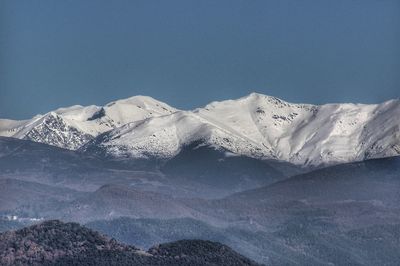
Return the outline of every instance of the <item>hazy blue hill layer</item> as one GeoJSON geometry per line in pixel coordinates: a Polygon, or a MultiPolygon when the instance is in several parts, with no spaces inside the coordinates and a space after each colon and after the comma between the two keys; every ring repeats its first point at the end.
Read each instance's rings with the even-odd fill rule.
{"type": "Polygon", "coordinates": [[[163,219],[134,219],[126,217],[122,217],[111,220],[101,220],[88,223],[85,226],[106,234],[111,236],[124,243],[133,244],[142,248],[149,248],[157,243],[176,241],[182,239],[199,239],[217,241],[224,240],[225,237],[221,229],[195,219],[189,218],[163,219]]]}
{"type": "MultiPolygon", "coordinates": [[[[162,243],[187,239],[198,239],[216,241],[229,246],[251,259],[269,265],[400,265],[399,241],[400,211],[400,156],[339,165],[306,172],[291,165],[275,161],[264,161],[242,156],[233,156],[225,150],[196,144],[185,146],[177,156],[171,159],[156,162],[152,167],[137,169],[132,158],[120,158],[123,162],[27,141],[0,137],[0,230],[14,229],[44,220],[55,219],[83,223],[94,229],[111,236],[125,243],[146,248],[162,243]]],[[[115,259],[127,256],[112,252],[108,256],[115,259]]],[[[87,262],[86,257],[80,257],[82,263],[87,262]]],[[[62,263],[69,263],[69,257],[62,263]]]]}
{"type": "Polygon", "coordinates": [[[344,231],[340,230],[332,223],[323,222],[323,213],[301,211],[291,217],[276,230],[272,232],[247,230],[234,227],[222,228],[215,227],[208,224],[191,219],[173,219],[169,220],[120,218],[115,220],[90,222],[87,226],[113,237],[122,242],[147,248],[158,243],[173,241],[180,239],[203,239],[217,241],[232,247],[244,255],[267,265],[325,265],[331,263],[338,265],[375,265],[383,262],[389,265],[397,265],[400,261],[400,256],[397,251],[399,244],[400,224],[367,226],[360,229],[344,231]]]}
{"type": "Polygon", "coordinates": [[[400,264],[400,256],[397,250],[400,245],[398,236],[400,227],[400,167],[400,156],[384,159],[374,160],[331,167],[296,176],[268,186],[235,194],[225,198],[216,200],[204,200],[194,199],[185,201],[186,206],[215,220],[209,219],[210,223],[202,222],[192,219],[173,219],[167,220],[122,218],[113,220],[92,222],[88,225],[128,243],[133,243],[138,235],[141,240],[135,244],[143,246],[150,246],[156,243],[183,238],[213,239],[229,245],[244,254],[269,265],[283,264],[288,265],[325,265],[331,263],[338,265],[374,265],[379,264],[396,265],[400,264]],[[210,225],[216,220],[228,222],[228,226],[216,226],[210,225]]]}
{"type": "Polygon", "coordinates": [[[15,231],[10,231],[0,234],[0,265],[7,265],[228,265],[257,265],[256,263],[240,255],[227,246],[215,242],[198,240],[183,240],[171,243],[154,246],[147,251],[140,250],[133,246],[121,244],[116,241],[87,228],[75,223],[64,223],[54,220],[15,231]]]}

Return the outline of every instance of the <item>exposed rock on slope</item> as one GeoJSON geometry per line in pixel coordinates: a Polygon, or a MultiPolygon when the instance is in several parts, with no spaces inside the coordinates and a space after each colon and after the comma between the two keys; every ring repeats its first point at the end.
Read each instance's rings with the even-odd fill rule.
{"type": "Polygon", "coordinates": [[[400,154],[400,100],[393,100],[378,104],[332,104],[318,105],[289,103],[274,97],[253,93],[241,99],[213,102],[206,106],[192,111],[180,111],[149,97],[139,96],[113,102],[102,107],[94,106],[75,106],[64,108],[24,121],[0,120],[0,135],[31,140],[69,149],[90,152],[116,158],[146,158],[169,159],[177,155],[184,147],[194,143],[200,143],[211,146],[234,155],[242,155],[263,159],[273,159],[304,166],[319,166],[358,161],[374,158],[390,157],[400,154]]]}
{"type": "Polygon", "coordinates": [[[4,119],[0,119],[0,136],[5,136],[31,140],[73,150],[77,149],[99,134],[124,125],[124,124],[149,118],[173,113],[177,110],[169,106],[150,97],[144,96],[137,96],[112,102],[102,107],[92,105],[85,107],[77,105],[65,108],[61,108],[43,115],[38,115],[29,120],[17,121],[4,119]]]}
{"type": "Polygon", "coordinates": [[[151,118],[127,124],[121,127],[106,133],[91,141],[81,149],[85,151],[94,151],[103,155],[124,158],[159,158],[168,159],[177,155],[184,147],[194,143],[211,146],[227,152],[227,155],[244,155],[256,158],[267,159],[274,159],[304,166],[317,166],[365,160],[366,159],[394,156],[400,154],[400,101],[394,100],[375,105],[353,104],[330,104],[322,105],[292,104],[273,97],[253,93],[240,99],[212,103],[203,108],[192,111],[179,111],[169,115],[151,118]]]}

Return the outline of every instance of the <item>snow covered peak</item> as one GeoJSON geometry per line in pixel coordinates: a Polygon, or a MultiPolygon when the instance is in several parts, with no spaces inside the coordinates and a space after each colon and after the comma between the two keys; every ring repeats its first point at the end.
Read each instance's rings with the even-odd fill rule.
{"type": "Polygon", "coordinates": [[[78,121],[85,121],[90,117],[94,114],[93,113],[97,112],[100,108],[101,107],[93,105],[87,106],[75,105],[73,106],[60,108],[53,111],[51,112],[57,114],[65,118],[78,121]]]}
{"type": "Polygon", "coordinates": [[[87,106],[76,105],[57,109],[49,112],[43,115],[38,115],[29,120],[17,121],[0,119],[0,136],[5,136],[31,140],[73,150],[77,149],[90,140],[102,133],[132,122],[158,116],[167,115],[178,110],[166,104],[146,96],[136,96],[129,98],[120,100],[109,103],[102,107],[93,105],[87,106]]]}
{"type": "Polygon", "coordinates": [[[253,93],[240,99],[214,102],[193,111],[179,111],[170,115],[151,118],[141,122],[133,123],[107,133],[103,140],[88,144],[87,149],[91,145],[96,145],[111,156],[136,157],[149,157],[169,158],[175,156],[184,146],[194,142],[214,146],[237,154],[266,159],[275,159],[301,165],[311,165],[315,166],[364,160],[365,159],[392,156],[400,154],[400,103],[396,100],[374,105],[360,104],[328,104],[324,105],[300,104],[289,103],[274,97],[253,93]]]}
{"type": "Polygon", "coordinates": [[[237,99],[220,101],[216,101],[212,102],[204,107],[195,110],[208,109],[216,109],[216,108],[220,109],[232,107],[233,108],[237,108],[241,106],[246,108],[257,107],[265,107],[269,109],[279,109],[291,107],[311,109],[315,109],[317,105],[307,104],[296,104],[287,102],[281,99],[274,97],[254,92],[242,97],[237,99]]]}
{"type": "Polygon", "coordinates": [[[178,154],[183,147],[192,143],[200,143],[241,155],[264,159],[274,159],[293,163],[299,165],[310,165],[315,166],[364,160],[365,159],[400,155],[400,100],[393,100],[378,104],[331,104],[319,105],[290,103],[274,97],[255,93],[238,99],[214,102],[192,111],[181,111],[148,96],[138,96],[111,102],[103,106],[73,106],[56,110],[24,121],[0,120],[0,135],[28,139],[70,149],[99,150],[110,156],[135,158],[154,157],[168,159],[178,154]]]}
{"type": "Polygon", "coordinates": [[[144,108],[148,106],[148,107],[152,107],[160,105],[161,106],[165,106],[169,108],[173,108],[166,104],[153,98],[149,96],[137,95],[138,96],[134,96],[124,99],[122,99],[108,103],[106,106],[110,106],[114,104],[122,104],[135,105],[140,106],[144,108]]]}
{"type": "Polygon", "coordinates": [[[239,100],[251,101],[249,102],[256,101],[266,101],[278,103],[279,102],[286,102],[282,100],[273,96],[262,94],[255,92],[253,92],[248,95],[242,97],[237,100],[241,101],[239,100]]]}
{"type": "Polygon", "coordinates": [[[173,113],[178,110],[164,103],[147,96],[135,96],[130,98],[114,101],[107,104],[103,107],[104,111],[104,115],[113,121],[117,121],[117,126],[121,126],[128,123],[141,120],[148,118],[159,116],[166,115],[173,113]]]}

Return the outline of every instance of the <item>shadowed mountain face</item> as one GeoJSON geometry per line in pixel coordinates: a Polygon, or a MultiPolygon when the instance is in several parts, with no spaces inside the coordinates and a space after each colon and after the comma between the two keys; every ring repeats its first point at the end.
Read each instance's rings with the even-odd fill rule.
{"type": "Polygon", "coordinates": [[[326,202],[338,200],[369,200],[373,199],[382,201],[384,205],[394,207],[400,200],[400,195],[396,192],[400,187],[400,157],[392,157],[383,159],[370,160],[356,163],[340,165],[322,169],[299,175],[293,177],[269,186],[236,194],[228,198],[232,199],[239,198],[248,201],[257,201],[260,196],[268,200],[285,201],[298,200],[302,199],[310,201],[324,201],[326,202]]]}
{"type": "Polygon", "coordinates": [[[251,187],[258,187],[276,182],[285,179],[298,173],[306,171],[306,169],[302,169],[291,164],[275,161],[260,160],[243,156],[238,156],[221,149],[216,149],[212,147],[203,145],[198,142],[187,146],[175,157],[165,162],[161,167],[161,171],[171,178],[179,180],[192,179],[204,185],[211,184],[217,188],[225,187],[235,191],[245,190],[251,187]]]}
{"type": "Polygon", "coordinates": [[[92,157],[82,155],[76,152],[26,140],[21,140],[10,138],[0,137],[0,169],[1,177],[13,178],[28,181],[34,181],[48,185],[68,187],[73,189],[84,190],[92,190],[113,177],[118,176],[113,170],[107,167],[107,163],[92,157]]]}
{"type": "MultiPolygon", "coordinates": [[[[169,179],[167,180],[175,185],[174,187],[181,186],[188,190],[188,193],[203,193],[199,196],[206,197],[215,197],[214,195],[221,197],[226,195],[223,190],[228,190],[231,192],[236,192],[271,184],[297,174],[311,170],[307,167],[302,168],[288,163],[271,160],[262,160],[235,154],[221,148],[206,145],[200,141],[196,141],[182,147],[178,154],[172,158],[162,159],[152,156],[146,158],[133,159],[130,157],[112,157],[103,152],[102,148],[96,145],[92,145],[82,151],[83,154],[93,156],[100,159],[105,160],[109,163],[113,161],[113,167],[120,168],[148,170],[151,169],[156,169],[169,179]]],[[[105,134],[99,137],[107,137],[105,134]]]]}
{"type": "Polygon", "coordinates": [[[141,250],[135,247],[119,243],[94,231],[81,226],[75,223],[64,223],[54,220],[15,231],[11,231],[0,234],[0,265],[7,265],[257,265],[256,263],[242,256],[226,246],[215,242],[196,240],[184,240],[155,246],[146,251],[141,250]]]}
{"type": "Polygon", "coordinates": [[[289,164],[272,161],[263,161],[243,156],[227,156],[224,151],[204,146],[200,147],[195,143],[184,148],[180,154],[169,160],[142,159],[138,160],[126,159],[113,159],[105,158],[94,153],[83,153],[62,149],[44,144],[29,141],[10,138],[0,137],[0,177],[5,178],[33,181],[53,186],[60,186],[82,191],[93,191],[107,184],[120,184],[126,186],[184,197],[197,196],[212,198],[225,196],[237,192],[266,185],[306,170],[289,164]]]}

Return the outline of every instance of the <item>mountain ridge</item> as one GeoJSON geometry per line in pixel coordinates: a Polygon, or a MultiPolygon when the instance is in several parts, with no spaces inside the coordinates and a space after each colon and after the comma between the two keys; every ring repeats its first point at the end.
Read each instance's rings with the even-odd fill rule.
{"type": "Polygon", "coordinates": [[[167,160],[177,155],[183,147],[195,142],[201,142],[232,154],[243,155],[260,159],[270,159],[287,162],[297,165],[317,167],[376,158],[395,156],[400,154],[400,100],[391,100],[378,104],[353,104],[349,103],[316,105],[290,103],[278,98],[257,93],[252,93],[236,100],[214,101],[201,108],[197,108],[191,111],[179,110],[147,96],[137,96],[112,102],[103,106],[75,106],[58,109],[43,116],[37,116],[31,120],[17,121],[0,119],[0,135],[28,139],[82,152],[99,149],[109,157],[133,159],[142,158],[157,158],[167,160]]]}
{"type": "Polygon", "coordinates": [[[67,149],[76,150],[93,138],[100,134],[121,126],[129,122],[141,120],[154,116],[163,115],[175,112],[177,109],[148,96],[134,96],[129,98],[111,102],[103,106],[92,105],[88,106],[75,105],[68,107],[59,108],[42,115],[36,115],[32,119],[17,121],[6,119],[0,119],[0,136],[12,137],[40,142],[67,149]]]}

